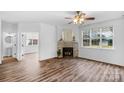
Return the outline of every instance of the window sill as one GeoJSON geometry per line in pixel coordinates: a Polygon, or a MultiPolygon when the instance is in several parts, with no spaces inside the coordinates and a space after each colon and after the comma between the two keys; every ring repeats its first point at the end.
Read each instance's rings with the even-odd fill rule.
{"type": "Polygon", "coordinates": [[[97,49],[106,50],[115,50],[114,46],[113,48],[102,48],[98,47],[100,48],[91,47],[87,47],[81,46],[81,48],[93,49],[97,49]]]}

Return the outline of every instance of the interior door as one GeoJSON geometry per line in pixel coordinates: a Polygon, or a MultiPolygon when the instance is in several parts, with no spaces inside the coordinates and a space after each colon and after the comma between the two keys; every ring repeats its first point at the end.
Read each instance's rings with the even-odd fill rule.
{"type": "Polygon", "coordinates": [[[13,42],[12,49],[12,56],[16,58],[17,56],[17,34],[15,33],[13,33],[12,44],[13,42]]]}
{"type": "Polygon", "coordinates": [[[22,33],[21,36],[21,52],[22,60],[24,58],[24,54],[25,44],[26,37],[24,33],[22,33]]]}

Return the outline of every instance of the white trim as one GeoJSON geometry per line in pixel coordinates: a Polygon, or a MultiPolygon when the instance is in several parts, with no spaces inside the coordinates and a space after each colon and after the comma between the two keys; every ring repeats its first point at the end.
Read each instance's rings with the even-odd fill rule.
{"type": "Polygon", "coordinates": [[[38,33],[38,61],[40,61],[40,46],[41,48],[40,39],[41,41],[40,36],[40,31],[36,33],[38,33]]]}
{"type": "Polygon", "coordinates": [[[82,48],[92,49],[96,49],[109,50],[115,50],[115,48],[99,48],[91,47],[85,46],[87,47],[84,46],[80,48],[82,48]]]}
{"type": "MultiPolygon", "coordinates": [[[[91,37],[92,33],[91,35],[92,29],[90,29],[90,45],[89,43],[90,47],[92,45],[92,41],[91,37]]],[[[82,45],[83,45],[83,44],[82,43],[82,45]]]]}
{"type": "Polygon", "coordinates": [[[102,47],[102,28],[99,28],[100,32],[100,43],[99,44],[101,49],[102,47]]]}
{"type": "Polygon", "coordinates": [[[2,35],[1,22],[1,18],[0,20],[0,64],[2,64],[2,35]]]}

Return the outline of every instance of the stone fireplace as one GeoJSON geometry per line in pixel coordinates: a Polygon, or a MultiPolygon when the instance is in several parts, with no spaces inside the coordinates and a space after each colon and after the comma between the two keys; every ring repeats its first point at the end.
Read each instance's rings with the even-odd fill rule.
{"type": "Polygon", "coordinates": [[[61,57],[69,56],[72,57],[78,57],[78,43],[74,41],[58,41],[58,49],[62,50],[61,51],[61,57]]]}

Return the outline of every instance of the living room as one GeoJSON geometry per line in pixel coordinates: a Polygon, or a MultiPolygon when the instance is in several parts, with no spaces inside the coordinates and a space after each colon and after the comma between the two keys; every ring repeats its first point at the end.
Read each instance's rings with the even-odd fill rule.
{"type": "Polygon", "coordinates": [[[123,71],[124,62],[123,64],[124,56],[123,58],[124,53],[123,50],[124,44],[122,43],[124,38],[123,36],[124,32],[123,33],[124,25],[123,27],[124,21],[123,16],[124,12],[122,11],[63,11],[36,11],[38,12],[30,11],[2,11],[0,13],[1,19],[0,24],[0,44],[1,48],[0,55],[1,58],[0,63],[1,63],[0,67],[1,71],[6,73],[0,76],[0,81],[32,81],[32,82],[39,81],[45,81],[74,82],[79,81],[77,82],[92,81],[97,82],[102,81],[106,82],[107,81],[124,81],[124,75],[123,77],[124,69],[123,71]],[[4,63],[3,60],[11,57],[17,60],[12,60],[4,63]],[[75,19],[79,17],[77,23],[75,23],[75,19]],[[85,20],[81,19],[81,23],[79,19],[84,18],[85,16],[85,20]],[[28,38],[28,36],[31,37],[31,36],[36,38],[28,38]],[[16,71],[20,71],[22,73],[17,73],[16,71]],[[26,35],[28,39],[25,39],[26,35]],[[27,73],[31,73],[28,76],[27,73]],[[63,78],[59,78],[63,75],[63,78]],[[38,67],[41,66],[42,68],[38,67]]]}

